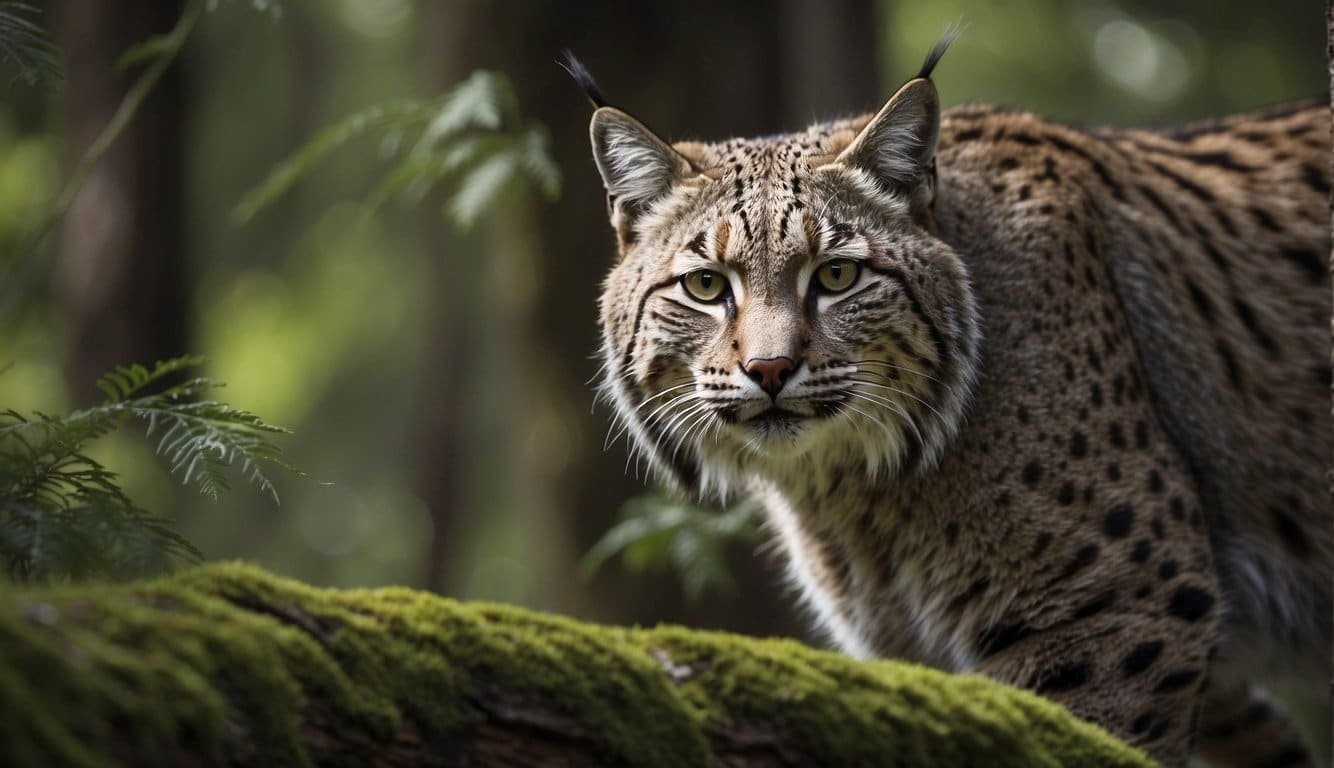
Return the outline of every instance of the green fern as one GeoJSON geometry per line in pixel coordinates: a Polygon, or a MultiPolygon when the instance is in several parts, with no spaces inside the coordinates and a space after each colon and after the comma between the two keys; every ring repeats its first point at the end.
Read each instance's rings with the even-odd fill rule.
{"type": "Polygon", "coordinates": [[[609,529],[585,556],[580,566],[581,574],[588,579],[608,560],[619,553],[627,570],[640,571],[671,566],[679,574],[687,598],[695,602],[711,589],[727,595],[735,593],[735,584],[726,562],[726,549],[733,541],[755,546],[761,539],[756,508],[751,504],[744,504],[725,510],[707,509],[659,496],[646,496],[631,500],[621,509],[619,522],[609,529]]]}
{"type": "Polygon", "coordinates": [[[372,211],[396,196],[415,204],[433,189],[447,189],[446,213],[462,229],[473,225],[507,191],[525,185],[534,187],[545,197],[552,200],[560,190],[560,172],[550,155],[548,134],[542,125],[523,122],[512,86],[503,74],[480,70],[438,99],[397,101],[359,111],[324,129],[285,161],[279,164],[262,183],[245,195],[232,214],[236,222],[244,224],[313,172],[328,155],[355,140],[378,133],[393,162],[367,197],[368,209],[372,211]]]}
{"type": "Polygon", "coordinates": [[[7,561],[11,576],[24,579],[103,576],[132,577],[162,570],[174,559],[198,560],[199,552],[170,528],[170,522],[140,509],[121,491],[116,474],[85,454],[85,445],[132,418],[146,422],[148,435],[157,437],[157,452],[169,461],[172,473],[214,500],[229,487],[224,469],[238,464],[244,477],[277,501],[276,488],[263,470],[271,464],[301,474],[284,461],[269,435],[288,432],[249,413],[201,396],[221,383],[201,377],[165,387],[168,377],[203,363],[201,358],[183,357],[160,362],[151,369],[138,365],[117,368],[97,382],[107,398],[102,404],[59,417],[36,413],[32,419],[12,410],[0,412],[0,557],[7,561]]]}
{"type": "Polygon", "coordinates": [[[0,7],[0,62],[13,62],[18,68],[18,76],[33,86],[42,81],[61,78],[61,69],[57,50],[42,27],[27,18],[42,15],[40,10],[26,3],[14,2],[1,2],[0,7]]]}

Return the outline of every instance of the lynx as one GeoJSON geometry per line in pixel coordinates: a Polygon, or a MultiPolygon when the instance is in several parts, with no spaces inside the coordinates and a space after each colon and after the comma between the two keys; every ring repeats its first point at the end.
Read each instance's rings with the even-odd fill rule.
{"type": "Polygon", "coordinates": [[[1308,765],[1314,761],[1289,720],[1254,682],[1286,673],[1324,686],[1330,679],[1333,521],[1327,471],[1334,451],[1330,420],[1330,113],[1327,104],[1304,103],[1161,130],[1077,130],[1014,111],[969,105],[942,112],[931,74],[949,41],[943,41],[879,112],[776,137],[668,144],[628,114],[610,106],[577,63],[571,70],[596,103],[590,137],[619,248],[600,301],[605,395],[653,467],[679,492],[725,499],[743,493],[759,501],[809,609],[842,650],[857,657],[907,657],[952,671],[980,673],[1052,698],[1172,766],[1195,753],[1220,765],[1308,765]]]}

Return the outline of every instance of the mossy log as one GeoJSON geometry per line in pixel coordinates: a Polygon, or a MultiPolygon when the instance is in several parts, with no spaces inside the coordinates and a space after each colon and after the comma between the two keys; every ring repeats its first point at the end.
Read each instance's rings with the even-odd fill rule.
{"type": "Polygon", "coordinates": [[[0,592],[0,764],[24,766],[197,765],[598,765],[665,766],[836,765],[859,766],[1146,766],[1149,758],[1052,703],[978,677],[949,675],[901,662],[860,662],[783,640],[762,640],[679,628],[625,629],[598,627],[506,606],[461,603],[401,588],[344,591],[315,589],[242,564],[199,567],[162,580],[119,586],[74,586],[0,592]]]}

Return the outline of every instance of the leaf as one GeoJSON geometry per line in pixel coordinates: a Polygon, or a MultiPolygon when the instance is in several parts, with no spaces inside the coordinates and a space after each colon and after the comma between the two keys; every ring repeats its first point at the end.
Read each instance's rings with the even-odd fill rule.
{"type": "Polygon", "coordinates": [[[453,197],[447,204],[447,212],[461,229],[470,228],[497,199],[508,184],[516,178],[517,158],[511,153],[498,153],[490,156],[465,173],[453,197]]]}
{"type": "Polygon", "coordinates": [[[243,225],[283,195],[300,180],[314,171],[324,157],[339,148],[377,129],[425,122],[431,112],[429,106],[419,102],[403,101],[372,107],[353,114],[326,128],[289,158],[278,165],[263,182],[248,192],[233,211],[233,220],[243,225]]]}
{"type": "Polygon", "coordinates": [[[635,572],[671,566],[679,574],[687,599],[695,603],[709,591],[729,593],[736,588],[726,562],[727,549],[734,542],[752,545],[760,539],[755,508],[748,503],[723,511],[703,508],[657,496],[633,499],[622,508],[619,521],[594,545],[581,561],[579,571],[582,578],[589,579],[610,559],[619,553],[626,568],[635,572]]]}
{"type": "Polygon", "coordinates": [[[41,11],[35,7],[22,2],[2,2],[0,6],[0,61],[12,61],[19,67],[19,76],[31,85],[35,85],[45,80],[62,78],[58,50],[51,42],[45,30],[34,22],[28,20],[25,16],[41,16],[41,11]]]}
{"type": "Polygon", "coordinates": [[[476,71],[445,95],[435,100],[396,102],[363,110],[325,129],[272,170],[266,179],[245,195],[232,214],[235,221],[243,224],[317,169],[331,152],[362,136],[382,130],[379,152],[393,164],[365,198],[365,213],[372,213],[396,195],[415,205],[429,192],[452,182],[453,188],[444,212],[458,226],[466,229],[488,212],[505,192],[526,182],[550,200],[560,192],[560,172],[551,156],[549,135],[541,125],[522,125],[517,98],[508,79],[498,72],[476,71]]]}
{"type": "Polygon", "coordinates": [[[423,132],[413,152],[424,153],[467,130],[478,129],[485,131],[500,132],[505,124],[516,122],[518,117],[517,99],[507,79],[498,73],[480,70],[473,73],[443,99],[438,110],[423,132]]]}
{"type": "Polygon", "coordinates": [[[107,403],[118,403],[147,387],[181,370],[206,364],[206,359],[198,356],[182,356],[156,363],[151,371],[138,364],[134,364],[128,367],[118,366],[111,372],[100,378],[95,385],[108,396],[107,403]]]}

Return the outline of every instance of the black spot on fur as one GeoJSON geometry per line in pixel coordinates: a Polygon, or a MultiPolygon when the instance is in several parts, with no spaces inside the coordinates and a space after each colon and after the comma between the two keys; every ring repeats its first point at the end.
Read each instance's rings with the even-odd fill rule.
{"type": "Polygon", "coordinates": [[[1075,458],[1082,458],[1087,455],[1087,438],[1081,431],[1075,430],[1071,435],[1069,447],[1070,455],[1075,458]]]}
{"type": "Polygon", "coordinates": [[[1132,723],[1130,729],[1132,734],[1140,734],[1147,730],[1157,719],[1157,714],[1150,712],[1146,712],[1137,717],[1132,723]]]}
{"type": "Polygon", "coordinates": [[[1215,345],[1216,350],[1223,363],[1227,373],[1229,381],[1235,390],[1241,392],[1243,388],[1241,379],[1240,370],[1230,347],[1226,342],[1221,339],[1217,339],[1215,345]]]}
{"type": "Polygon", "coordinates": [[[1281,251],[1281,256],[1305,271],[1312,281],[1319,281],[1324,279],[1327,271],[1327,264],[1317,253],[1304,249],[1286,248],[1281,251]]]}
{"type": "Polygon", "coordinates": [[[1126,677],[1138,675],[1150,667],[1160,656],[1164,646],[1163,641],[1147,641],[1137,645],[1122,659],[1122,671],[1126,677]]]}
{"type": "Polygon", "coordinates": [[[1278,353],[1279,349],[1275,340],[1261,327],[1250,306],[1243,300],[1239,298],[1233,298],[1234,308],[1238,316],[1257,343],[1271,355],[1278,353]]]}
{"type": "Polygon", "coordinates": [[[1107,513],[1104,523],[1104,531],[1110,538],[1123,538],[1128,535],[1133,526],[1134,516],[1134,509],[1129,503],[1123,503],[1114,507],[1107,513]]]}
{"type": "Polygon", "coordinates": [[[1179,232],[1188,237],[1190,233],[1172,208],[1167,205],[1150,187],[1139,184],[1136,188],[1147,201],[1162,214],[1165,219],[1179,232]]]}
{"type": "Polygon", "coordinates": [[[1185,177],[1158,163],[1151,161],[1147,161],[1149,166],[1172,181],[1179,187],[1199,199],[1201,203],[1208,205],[1213,203],[1215,199],[1214,195],[1205,188],[1185,177]]]}
{"type": "Polygon", "coordinates": [[[1116,422],[1112,422],[1108,426],[1110,443],[1116,448],[1120,449],[1125,448],[1127,444],[1123,430],[1120,424],[1116,422]]]}
{"type": "Polygon", "coordinates": [[[1079,620],[1084,619],[1098,614],[1109,608],[1115,603],[1116,593],[1114,590],[1107,590],[1099,595],[1095,598],[1079,607],[1072,615],[1072,619],[1079,620]]]}
{"type": "Polygon", "coordinates": [[[1058,581],[1067,579],[1071,576],[1090,565],[1097,559],[1101,548],[1094,544],[1089,544],[1077,551],[1074,558],[1069,562],[1065,568],[1057,578],[1058,581]]]}
{"type": "Polygon", "coordinates": [[[1180,670],[1172,672],[1164,676],[1155,690],[1155,692],[1162,693],[1174,692],[1182,689],[1194,683],[1200,677],[1200,670],[1180,670]]]}
{"type": "Polygon", "coordinates": [[[1177,563],[1173,560],[1168,560],[1159,565],[1158,574],[1163,581],[1167,581],[1175,577],[1178,572],[1178,568],[1177,563]]]}
{"type": "Polygon", "coordinates": [[[1193,280],[1186,279],[1185,284],[1192,301],[1202,318],[1208,322],[1212,322],[1214,318],[1214,310],[1212,302],[1208,297],[1198,286],[1193,280]]]}
{"type": "Polygon", "coordinates": [[[1169,615],[1188,622],[1194,622],[1199,620],[1209,613],[1215,602],[1215,598],[1203,589],[1191,586],[1183,586],[1174,593],[1167,608],[1169,615]]]}
{"type": "Polygon", "coordinates": [[[1171,723],[1170,719],[1164,718],[1157,721],[1149,731],[1146,737],[1146,741],[1152,742],[1161,739],[1169,728],[1171,723]]]}
{"type": "Polygon", "coordinates": [[[961,594],[952,600],[949,606],[952,609],[957,610],[982,597],[990,586],[990,578],[984,577],[974,582],[967,591],[961,594]]]}
{"type": "Polygon", "coordinates": [[[1143,563],[1147,561],[1151,555],[1151,543],[1146,539],[1142,539],[1137,541],[1131,555],[1132,562],[1143,563]]]}
{"type": "Polygon", "coordinates": [[[1303,177],[1306,184],[1325,197],[1329,196],[1331,189],[1329,181],[1326,175],[1327,171],[1321,169],[1309,164],[1303,166],[1303,177]]]}
{"type": "Polygon", "coordinates": [[[1023,468],[1022,475],[1022,479],[1025,484],[1031,488],[1037,485],[1041,478],[1042,474],[1042,467],[1035,461],[1031,461],[1023,468]]]}
{"type": "Polygon", "coordinates": [[[1025,639],[1036,632],[1034,628],[1024,623],[995,626],[983,633],[978,641],[980,655],[984,658],[994,655],[1025,639]]]}
{"type": "Polygon", "coordinates": [[[1208,151],[1188,154],[1189,159],[1202,164],[1213,165],[1230,170],[1249,172],[1258,171],[1258,167],[1237,161],[1231,154],[1225,151],[1208,151]]]}
{"type": "Polygon", "coordinates": [[[1286,512],[1279,508],[1270,506],[1269,510],[1274,522],[1275,528],[1284,544],[1292,553],[1300,557],[1307,557],[1311,551],[1310,544],[1304,532],[1293,519],[1286,512]]]}
{"type": "Polygon", "coordinates": [[[1047,674],[1039,676],[1034,688],[1037,693],[1059,692],[1072,690],[1083,686],[1088,683],[1092,676],[1091,667],[1085,662],[1071,662],[1059,666],[1047,674]]]}
{"type": "Polygon", "coordinates": [[[1271,232],[1282,232],[1282,227],[1278,224],[1270,213],[1256,206],[1249,206],[1248,211],[1259,226],[1271,232]]]}
{"type": "Polygon", "coordinates": [[[1075,497],[1075,490],[1074,486],[1071,482],[1067,481],[1062,484],[1059,490],[1057,497],[1058,503],[1064,506],[1070,505],[1073,501],[1075,497]]]}

